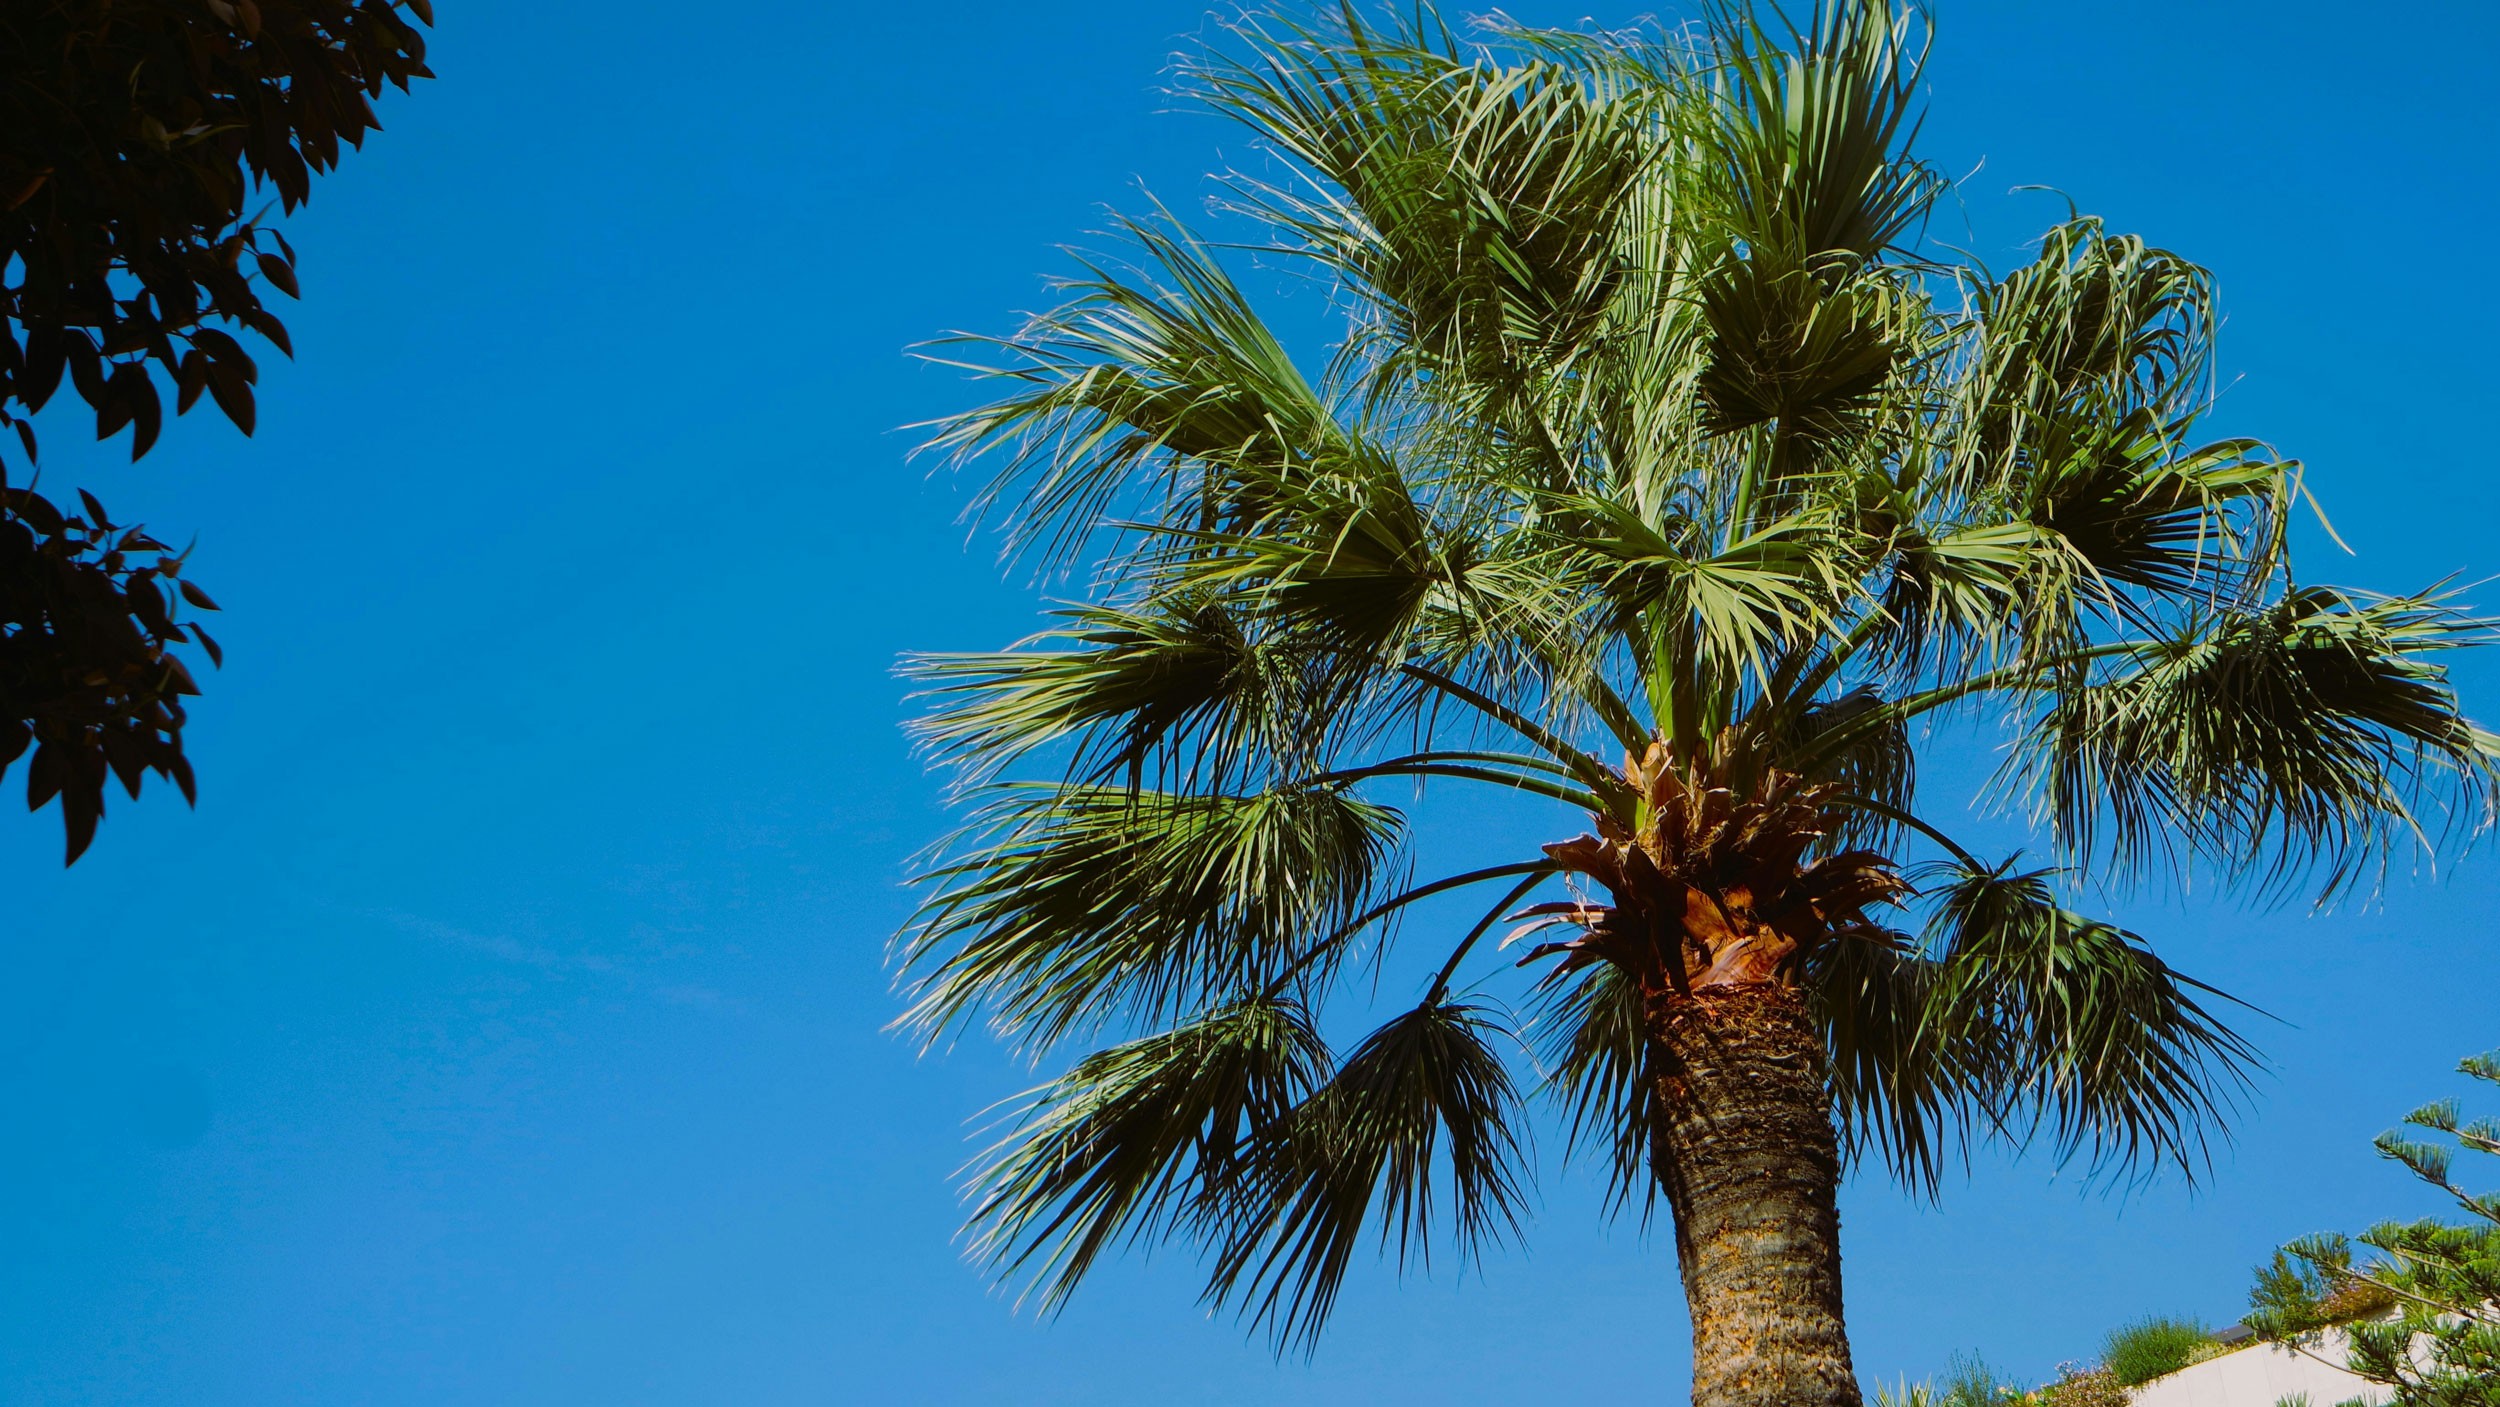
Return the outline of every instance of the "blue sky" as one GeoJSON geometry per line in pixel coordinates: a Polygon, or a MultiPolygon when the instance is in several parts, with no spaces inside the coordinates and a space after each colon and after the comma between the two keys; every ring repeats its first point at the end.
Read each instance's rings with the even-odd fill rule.
{"type": "MultiPolygon", "coordinates": [[[[62,873],[55,816],[1,818],[0,1404],[1310,1403],[1674,1397],[1687,1361],[1670,1248],[1596,1215],[1591,1180],[1552,1157],[1526,1250],[1417,1282],[1362,1271],[1316,1360],[1283,1362],[1196,1306],[1185,1256],[1120,1261],[1053,1324],[1013,1315],[952,1246],[967,1117],[1027,1078],[978,1042],[926,1060],[892,1037],[882,944],[906,910],[903,861],[944,827],[933,784],[905,749],[898,651],[996,646],[1028,630],[1038,601],[956,522],[964,486],[905,462],[908,423],[965,403],[967,388],[902,349],[950,326],[1002,330],[1109,202],[1190,201],[1239,136],[1158,96],[1159,66],[1203,13],[1197,0],[1030,6],[745,5],[730,24],[673,4],[444,5],[434,84],[382,104],[386,128],[289,227],[303,253],[296,364],[270,357],[256,442],[195,414],[136,468],[50,417],[51,478],[200,544],[193,571],[222,601],[229,662],[195,712],[202,803],[116,804],[90,857],[62,873]]],[[[1964,181],[1937,234],[2005,264],[2063,206],[2008,187],[2041,182],[2217,269],[2229,315],[2220,432],[2260,434],[2305,459],[2355,557],[2311,543],[2309,575],[2382,589],[2500,572],[2490,459],[2495,12],[2453,0],[2369,24],[2348,4],[1946,4],[1924,151],[1964,181]]],[[[2204,1190],[2088,1191],[2044,1163],[1985,1157],[1931,1209],[1868,1180],[1845,1200],[1852,1329],[1868,1377],[1931,1373],[1964,1347],[2033,1378],[2148,1310],[2234,1317],[2254,1259],[2290,1235],[2417,1207],[2365,1141],[2500,1036],[2500,855],[2486,853],[2355,912],[2249,912],[2204,896],[2124,908],[2170,957],[2284,1018],[2252,1027],[2278,1068],[2204,1190]]],[[[2500,717],[2500,663],[2461,673],[2484,718],[2500,717]]]]}

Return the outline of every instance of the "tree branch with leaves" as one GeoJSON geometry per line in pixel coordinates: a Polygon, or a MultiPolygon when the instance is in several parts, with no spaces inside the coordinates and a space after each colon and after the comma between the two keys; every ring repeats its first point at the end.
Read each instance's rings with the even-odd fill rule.
{"type": "Polygon", "coordinates": [[[213,664],[223,657],[196,619],[174,620],[179,604],[215,609],[174,554],[136,526],[117,527],[91,492],[70,508],[34,491],[39,445],[33,419],[67,384],[93,413],[99,441],[128,430],[133,461],[157,444],[169,391],[178,415],[207,398],[246,436],[257,424],[258,365],[239,333],[293,356],[290,335],[263,295],[298,296],[295,249],[253,201],[265,189],[286,214],[309,198],[311,181],[380,126],[371,99],[429,76],[419,26],[433,23],[429,0],[31,0],[0,15],[0,428],[12,431],[27,474],[12,488],[7,454],[0,454],[0,772],[27,752],[30,810],[59,797],[70,863],[92,843],[111,776],[135,799],[150,770],[195,796],[180,700],[198,687],[174,647],[196,644],[213,664]]]}

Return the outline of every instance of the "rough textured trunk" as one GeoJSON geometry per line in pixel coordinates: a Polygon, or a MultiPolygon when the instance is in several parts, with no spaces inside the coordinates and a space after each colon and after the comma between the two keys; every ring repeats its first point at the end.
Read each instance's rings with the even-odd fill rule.
{"type": "Polygon", "coordinates": [[[1694,1407],[1862,1407],[1843,1322],[1837,1207],[1839,1161],[1825,1084],[1823,1046],[1799,993],[1775,985],[1746,985],[1659,996],[1649,1015],[1664,1117],[1655,1151],[1673,1215],[1679,1260],[1694,1327],[1694,1407]]]}

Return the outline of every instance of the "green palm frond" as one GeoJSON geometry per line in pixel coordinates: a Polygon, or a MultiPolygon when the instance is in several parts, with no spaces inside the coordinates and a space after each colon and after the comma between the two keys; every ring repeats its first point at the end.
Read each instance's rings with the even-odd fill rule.
{"type": "Polygon", "coordinates": [[[1906,725],[1896,720],[1860,730],[1850,726],[1861,718],[1882,715],[1883,699],[1871,686],[1862,685],[1842,695],[1813,702],[1795,716],[1789,746],[1804,752],[1824,735],[1849,729],[1852,741],[1822,757],[1819,766],[1808,774],[1812,780],[1833,782],[1861,804],[1822,843],[1826,852],[1856,848],[1885,849],[1898,841],[1903,827],[1892,816],[1910,811],[1916,796],[1916,754],[1906,725]]]}
{"type": "Polygon", "coordinates": [[[1212,600],[1192,604],[1176,600],[1149,603],[1147,608],[1081,607],[1060,612],[1065,624],[1004,652],[908,657],[904,673],[926,684],[936,706],[914,729],[941,760],[960,766],[974,780],[984,779],[1032,751],[1073,737],[1080,741],[1070,774],[1097,779],[1116,771],[1142,772],[1149,761],[1194,762],[1220,782],[1255,760],[1315,755],[1302,745],[1328,722],[1312,693],[1308,653],[1251,626],[1238,610],[1212,600]]]}
{"type": "Polygon", "coordinates": [[[1371,340],[1411,366],[1474,386],[1512,386],[1535,370],[1564,360],[1596,327],[1622,271],[1615,228],[1644,168],[1657,158],[1632,109],[1606,98],[1551,61],[1498,66],[1468,54],[1436,20],[1389,28],[1373,26],[1349,3],[1326,28],[1265,16],[1240,26],[1238,53],[1217,52],[1184,67],[1185,81],[1212,109],[1243,122],[1303,174],[1293,183],[1242,182],[1249,200],[1289,247],[1315,258],[1370,304],[1382,323],[1371,340]]]}
{"type": "Polygon", "coordinates": [[[1431,506],[1418,498],[1387,454],[1365,446],[1322,469],[1258,485],[1258,514],[1225,531],[1170,529],[1144,566],[1149,578],[1164,590],[1228,592],[1253,604],[1306,648],[1367,663],[1392,650],[1412,633],[1419,614],[1436,595],[1460,592],[1473,553],[1469,543],[1437,522],[1431,506]]]}
{"type": "Polygon", "coordinates": [[[1904,943],[1853,942],[1835,945],[1819,956],[1809,975],[1809,989],[1826,1032],[1834,1113],[1844,1154],[1853,1164],[1873,1160],[1908,1188],[1932,1195],[1941,1184],[1948,1153],[1986,1115],[1974,1071],[1966,1066],[1972,1042],[1944,1038],[1952,1027],[1938,1019],[1943,975],[1940,962],[1904,943]]]}
{"type": "Polygon", "coordinates": [[[1918,504],[1883,505],[1882,521],[1888,530],[1887,559],[1875,591],[1876,604],[1864,622],[1864,664],[1870,674],[1889,681],[1955,674],[2002,656],[2025,622],[2047,552],[2040,528],[2026,521],[1965,523],[1921,522],[1918,504]]]}
{"type": "Polygon", "coordinates": [[[2375,599],[2310,587],[2258,609],[2193,610],[2173,634],[2120,645],[2050,681],[2053,699],[2029,734],[2012,776],[2075,855],[2110,854],[2127,871],[2149,867],[2175,837],[2235,875],[2257,870],[2297,874],[2314,861],[2327,867],[2330,887],[2359,879],[2369,859],[2421,830],[2420,802],[2453,798],[2470,825],[2492,804],[2493,740],[2462,716],[2437,656],[2488,638],[2492,628],[2433,595],[2375,599]]]}
{"type": "Polygon", "coordinates": [[[1216,1247],[1208,1298],[1237,1308],[1283,1343],[1311,1343],[1332,1309],[1353,1255],[1370,1233],[1393,1245],[1399,1261],[1423,1257],[1435,1234],[1446,1234],[1464,1257],[1514,1232],[1523,1201],[1515,1092],[1495,1041],[1504,1037],[1482,1008],[1437,998],[1396,1017],[1364,1039],[1319,1089],[1276,1121],[1248,1149],[1243,1176],[1205,1208],[1198,1233],[1216,1247]]]}
{"type": "Polygon", "coordinates": [[[1638,986],[1613,965],[1594,965],[1576,973],[1556,973],[1547,979],[1535,1021],[1547,1092],[1558,1100],[1566,1116],[1568,1147],[1597,1151],[1605,1161],[1607,1205],[1618,1210],[1638,1202],[1645,1220],[1655,1202],[1656,1184],[1650,1161],[1652,1131],[1658,1126],[1655,1077],[1646,1060],[1646,1013],[1638,986]]]}
{"type": "Polygon", "coordinates": [[[2139,409],[2114,422],[2081,419],[2049,422],[2037,450],[2043,462],[2028,482],[2031,520],[2068,550],[2092,579],[2087,605],[2117,586],[2190,596],[2208,579],[2215,595],[2234,600],[2274,565],[2275,521],[2287,499],[2291,467],[2271,460],[2254,441],[2228,441],[2181,450],[2173,433],[2139,409]]]}
{"type": "Polygon", "coordinates": [[[1713,352],[1697,383],[1707,434],[1726,434],[1774,422],[1791,436],[1824,443],[1840,441],[1864,426],[1901,359],[1916,346],[1918,306],[1890,279],[1846,277],[1827,265],[1784,261],[1771,245],[1725,255],[1701,282],[1700,297],[1713,352]]]}
{"type": "Polygon", "coordinates": [[[1004,462],[987,496],[995,512],[1012,503],[1012,539],[1063,556],[1086,546],[1106,515],[1182,504],[1210,524],[1256,520],[1265,507],[1261,487],[1349,449],[1347,432],[1209,249],[1195,238],[1152,223],[1123,220],[1117,228],[1140,256],[1133,270],[1094,267],[1065,286],[1074,297],[1007,338],[957,336],[950,344],[1003,358],[1000,363],[958,363],[1017,386],[1003,399],[939,423],[928,448],[967,458],[1000,451],[1004,462]]]}
{"type": "Polygon", "coordinates": [[[975,1254],[1006,1276],[1023,1277],[1046,1311],[1062,1303],[1103,1251],[1183,1225],[1232,1195],[1250,1144],[1273,1129],[1325,1081],[1328,1054],[1299,1008],[1284,999],[1256,998],[1228,1004],[1163,1032],[1089,1055],[1064,1076],[1028,1093],[1007,1112],[1008,1133],[977,1161],[971,1179],[975,1254]]]}
{"type": "Polygon", "coordinates": [[[1958,467],[2003,482],[2018,480],[2034,420],[2089,407],[2116,421],[2142,410],[2164,425],[2187,419],[2204,406],[2217,318],[2210,272],[2133,235],[2111,235],[2097,217],[2077,217],[2049,230],[2033,263],[1992,284],[1979,278],[1970,289],[1973,366],[1955,385],[1958,467]]]}
{"type": "Polygon", "coordinates": [[[2192,1176],[2205,1159],[2207,1133],[2217,1127],[2256,1064],[2255,1050],[2207,1011],[2194,994],[2201,986],[2172,972],[2138,936],[2060,906],[2045,871],[2017,871],[2010,861],[1992,869],[1941,868],[1930,940],[1935,984],[1925,1008],[1921,1058],[1945,1061],[1949,1079],[1999,1130],[2036,1129],[2048,1136],[2058,1157],[2137,1169],[2167,1163],[2192,1176]]]}
{"type": "Polygon", "coordinates": [[[1104,785],[999,784],[945,862],[928,873],[933,887],[901,956],[915,998],[903,1022],[934,1039],[969,1017],[983,1016],[1003,1035],[1038,1049],[1121,1016],[1161,1020],[1271,979],[1300,960],[1308,937],[1338,928],[1365,909],[1402,829],[1398,813],[1328,785],[1298,786],[1241,795],[1171,793],[1104,785]]]}
{"type": "Polygon", "coordinates": [[[1903,155],[1914,140],[1925,50],[1908,21],[1884,5],[1819,0],[1811,29],[1775,34],[1747,7],[1723,5],[1713,17],[1722,52],[1713,76],[1726,94],[1716,148],[1723,154],[1729,226],[1739,240],[1801,260],[1832,253],[1869,260],[1896,249],[1944,187],[1942,176],[1903,155]]]}

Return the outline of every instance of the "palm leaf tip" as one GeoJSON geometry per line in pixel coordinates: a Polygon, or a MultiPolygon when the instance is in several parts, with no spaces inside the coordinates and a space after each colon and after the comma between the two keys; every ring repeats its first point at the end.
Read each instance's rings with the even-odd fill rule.
{"type": "Polygon", "coordinates": [[[2076,856],[2106,853],[2133,870],[2176,839],[2232,875],[2263,874],[2279,889],[2320,868],[2329,892],[2359,881],[2405,842],[2437,846],[2421,809],[2431,803],[2446,813],[2427,820],[2476,832],[2494,819],[2495,773],[2490,737],[2464,716],[2437,656],[2492,637],[2493,622],[2467,615],[2438,595],[2378,598],[2307,587],[2264,607],[2193,612],[2173,631],[2105,652],[2105,661],[2060,690],[2024,742],[2012,774],[2076,856]]]}

